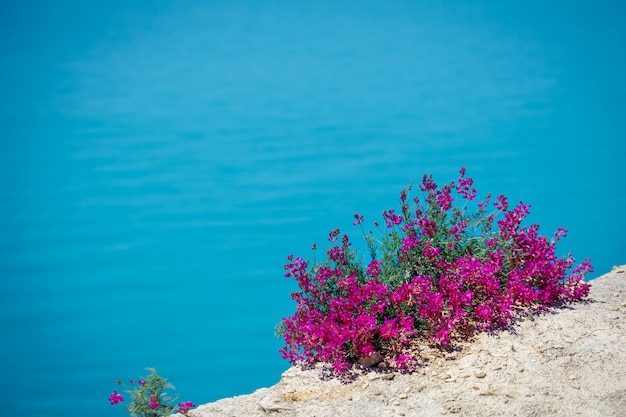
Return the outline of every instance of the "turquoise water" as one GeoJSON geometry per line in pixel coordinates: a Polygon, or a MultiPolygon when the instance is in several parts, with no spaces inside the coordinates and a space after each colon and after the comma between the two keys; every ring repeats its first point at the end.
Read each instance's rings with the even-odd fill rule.
{"type": "Polygon", "coordinates": [[[24,2],[5,4],[0,15],[1,121],[0,277],[2,399],[4,413],[24,416],[124,415],[123,408],[112,408],[106,400],[117,379],[135,379],[151,365],[175,384],[183,398],[202,403],[272,385],[289,365],[276,353],[282,344],[273,335],[274,325],[294,310],[289,294],[294,288],[281,269],[288,253],[309,257],[311,242],[322,244],[329,230],[342,226],[357,241],[361,233],[350,226],[356,211],[372,223],[386,209],[397,206],[399,189],[426,172],[447,183],[464,164],[482,197],[489,191],[532,204],[530,220],[541,224],[541,232],[550,236],[561,225],[570,235],[558,245],[561,255],[571,251],[578,260],[591,257],[598,276],[625,260],[626,181],[623,173],[626,107],[624,10],[619,2],[524,2],[520,4],[444,2],[243,2],[24,2]]]}

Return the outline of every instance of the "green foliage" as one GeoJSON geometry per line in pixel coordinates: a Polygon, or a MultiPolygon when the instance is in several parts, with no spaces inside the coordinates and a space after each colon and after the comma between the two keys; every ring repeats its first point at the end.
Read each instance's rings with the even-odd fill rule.
{"type": "Polygon", "coordinates": [[[174,411],[166,407],[155,407],[155,404],[163,404],[174,403],[177,399],[179,395],[171,396],[165,392],[169,389],[174,390],[175,388],[166,378],[159,376],[154,368],[145,368],[151,373],[147,377],[143,378],[144,384],[137,384],[135,389],[127,391],[132,399],[127,408],[129,414],[133,416],[142,417],[165,417],[170,415],[174,411]]]}
{"type": "MultiPolygon", "coordinates": [[[[167,390],[175,390],[174,386],[168,382],[166,378],[159,376],[154,368],[146,368],[151,374],[137,381],[131,380],[130,383],[133,388],[125,391],[130,396],[131,400],[127,406],[127,413],[134,417],[166,417],[176,412],[180,413],[187,416],[190,410],[196,406],[192,402],[186,401],[179,404],[175,407],[174,403],[177,399],[179,395],[172,395],[167,390]]],[[[109,396],[109,402],[113,405],[125,402],[125,397],[115,391],[109,396]]],[[[117,380],[118,385],[123,385],[121,381],[117,380]]]]}

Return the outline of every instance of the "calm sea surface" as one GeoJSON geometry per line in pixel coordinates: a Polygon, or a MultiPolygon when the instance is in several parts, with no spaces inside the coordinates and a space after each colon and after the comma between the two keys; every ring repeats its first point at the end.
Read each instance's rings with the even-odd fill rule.
{"type": "Polygon", "coordinates": [[[529,221],[541,223],[541,232],[549,236],[561,225],[570,235],[558,245],[561,256],[571,251],[578,261],[591,257],[598,275],[625,261],[626,201],[625,148],[626,82],[624,10],[619,2],[464,2],[289,2],[271,1],[125,2],[24,1],[5,4],[0,15],[0,181],[0,247],[1,401],[4,415],[37,416],[123,416],[123,407],[111,407],[106,400],[118,379],[127,380],[146,374],[145,367],[154,367],[176,385],[182,397],[200,404],[274,384],[289,365],[280,358],[273,326],[295,309],[289,295],[295,285],[282,276],[287,254],[309,256],[312,242],[323,244],[329,230],[341,226],[358,243],[361,232],[351,226],[353,213],[360,212],[370,224],[386,209],[398,207],[398,193],[404,186],[430,172],[441,184],[456,178],[459,167],[466,166],[481,197],[490,191],[532,205],[529,221]]]}

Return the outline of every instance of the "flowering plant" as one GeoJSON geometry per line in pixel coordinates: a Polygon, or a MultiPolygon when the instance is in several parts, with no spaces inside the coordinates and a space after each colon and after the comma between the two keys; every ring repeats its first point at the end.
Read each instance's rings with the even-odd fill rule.
{"type": "MultiPolygon", "coordinates": [[[[175,406],[173,405],[178,396],[171,396],[165,392],[169,389],[175,389],[175,387],[164,378],[158,375],[155,369],[151,368],[147,368],[152,374],[137,381],[130,380],[130,384],[134,388],[125,392],[133,398],[126,408],[128,412],[131,416],[144,417],[163,417],[168,416],[175,412],[181,413],[186,416],[190,416],[189,411],[196,406],[188,401],[182,402],[175,406]]],[[[125,398],[115,390],[109,397],[109,402],[113,405],[124,402],[125,398]]],[[[123,385],[121,381],[117,380],[117,385],[123,385]]]]}
{"type": "Polygon", "coordinates": [[[363,228],[363,216],[356,214],[354,224],[362,229],[371,260],[366,264],[357,254],[347,235],[336,229],[329,233],[330,247],[323,262],[315,262],[311,265],[300,257],[289,256],[285,276],[296,280],[301,290],[291,294],[296,303],[296,314],[283,320],[278,328],[286,343],[281,350],[283,357],[294,363],[330,363],[338,374],[344,374],[356,363],[383,363],[390,368],[410,371],[415,369],[420,343],[444,347],[456,339],[467,338],[479,330],[492,330],[508,325],[520,313],[526,310],[545,309],[562,302],[578,300],[588,295],[589,285],[584,280],[585,273],[594,271],[588,259],[567,273],[574,263],[572,256],[556,258],[554,244],[568,232],[560,227],[551,240],[538,234],[539,225],[521,226],[531,207],[521,202],[511,209],[505,195],[497,196],[492,212],[488,212],[491,194],[475,205],[476,190],[462,167],[459,179],[439,187],[431,176],[424,175],[420,186],[422,197],[410,199],[411,185],[400,193],[401,210],[398,214],[392,209],[382,212],[386,230],[373,222],[382,234],[380,238],[363,228]]]}

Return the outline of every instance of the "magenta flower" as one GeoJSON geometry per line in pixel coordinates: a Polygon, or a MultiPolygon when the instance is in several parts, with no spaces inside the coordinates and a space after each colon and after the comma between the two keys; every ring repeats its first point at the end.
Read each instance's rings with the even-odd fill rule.
{"type": "Polygon", "coordinates": [[[393,319],[386,319],[380,329],[380,334],[383,340],[390,340],[398,336],[398,318],[393,319]]]}
{"type": "Polygon", "coordinates": [[[458,184],[456,185],[456,189],[458,193],[466,199],[470,200],[474,200],[476,193],[476,189],[470,189],[473,183],[473,178],[465,178],[465,167],[462,167],[460,171],[461,177],[457,180],[458,184]]]}
{"type": "Polygon", "coordinates": [[[505,195],[501,195],[497,197],[497,201],[494,204],[496,207],[497,208],[502,211],[506,211],[508,207],[508,204],[507,199],[505,195]]]}
{"type": "Polygon", "coordinates": [[[443,191],[438,191],[437,194],[437,203],[441,210],[445,211],[449,210],[452,206],[453,198],[450,193],[450,189],[448,188],[444,188],[443,191]]]}
{"type": "Polygon", "coordinates": [[[179,404],[178,405],[178,411],[183,414],[184,414],[191,410],[191,409],[196,407],[193,403],[189,401],[186,401],[179,404]]]}
{"type": "Polygon", "coordinates": [[[113,405],[118,404],[116,403],[124,402],[125,400],[123,396],[114,390],[112,394],[111,394],[109,398],[109,402],[113,405]]]}
{"type": "Polygon", "coordinates": [[[154,396],[150,398],[150,404],[149,404],[151,409],[158,409],[160,405],[158,397],[154,396]]]}
{"type": "Polygon", "coordinates": [[[419,244],[419,239],[417,235],[410,235],[402,239],[402,244],[401,249],[400,249],[402,253],[406,253],[410,251],[412,249],[419,244]]]}
{"type": "Polygon", "coordinates": [[[356,220],[357,221],[353,222],[353,226],[354,224],[355,226],[361,224],[363,222],[364,218],[363,216],[357,213],[353,215],[356,220]]]}
{"type": "Polygon", "coordinates": [[[420,190],[428,192],[433,191],[437,189],[437,184],[433,181],[432,176],[432,174],[428,176],[428,175],[424,174],[423,177],[422,183],[420,186],[420,190]]]}
{"type": "Polygon", "coordinates": [[[383,212],[383,217],[385,221],[387,228],[393,228],[394,225],[398,225],[402,223],[402,216],[395,214],[393,209],[390,209],[388,212],[386,211],[383,212]]]}
{"type": "Polygon", "coordinates": [[[368,265],[367,274],[373,277],[377,277],[380,275],[381,271],[380,266],[381,268],[382,262],[376,260],[372,260],[368,265]]]}
{"type": "Polygon", "coordinates": [[[566,236],[568,231],[566,229],[559,227],[558,227],[556,232],[555,232],[554,236],[551,241],[551,245],[555,245],[557,241],[566,236]]]}

